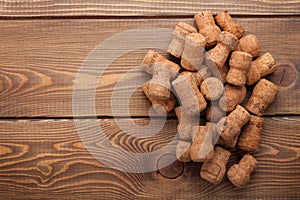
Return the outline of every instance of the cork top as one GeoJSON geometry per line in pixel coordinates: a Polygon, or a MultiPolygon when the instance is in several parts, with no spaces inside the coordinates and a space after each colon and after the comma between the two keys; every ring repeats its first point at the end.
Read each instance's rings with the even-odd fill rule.
{"type": "Polygon", "coordinates": [[[256,159],[251,155],[249,154],[245,154],[247,155],[244,155],[242,159],[241,159],[239,163],[240,167],[249,172],[250,174],[254,172],[256,169],[258,165],[258,163],[256,159]]]}
{"type": "Polygon", "coordinates": [[[229,51],[234,51],[236,48],[238,44],[238,38],[234,35],[231,33],[226,31],[222,31],[220,35],[219,33],[218,43],[219,42],[223,44],[229,48],[231,50],[229,51]]]}
{"type": "Polygon", "coordinates": [[[240,51],[233,51],[229,61],[230,68],[231,67],[247,70],[250,68],[252,60],[252,56],[248,53],[240,51]]]}
{"type": "Polygon", "coordinates": [[[249,53],[250,54],[254,57],[257,57],[261,51],[260,48],[259,42],[256,36],[252,34],[250,34],[241,38],[237,47],[237,50],[249,53]]]}
{"type": "Polygon", "coordinates": [[[197,33],[197,29],[193,26],[184,22],[179,22],[175,27],[174,32],[177,32],[184,36],[189,35],[191,33],[197,33]]]}
{"type": "Polygon", "coordinates": [[[204,47],[205,47],[206,43],[206,39],[205,38],[202,34],[198,33],[191,33],[186,37],[185,42],[189,43],[191,45],[198,45],[204,47]]]}
{"type": "Polygon", "coordinates": [[[229,151],[217,146],[214,149],[214,157],[213,159],[218,161],[220,163],[225,163],[225,165],[228,161],[231,154],[229,151]]]}

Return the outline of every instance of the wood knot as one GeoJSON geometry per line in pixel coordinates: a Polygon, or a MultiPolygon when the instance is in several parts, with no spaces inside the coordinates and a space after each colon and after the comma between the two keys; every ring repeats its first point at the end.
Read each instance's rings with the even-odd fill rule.
{"type": "Polygon", "coordinates": [[[278,63],[278,67],[276,71],[270,75],[269,75],[268,79],[280,87],[286,87],[290,86],[295,83],[296,80],[298,76],[298,72],[297,71],[294,63],[288,61],[284,62],[278,63]]]}
{"type": "Polygon", "coordinates": [[[184,170],[184,164],[176,159],[176,156],[177,155],[169,153],[171,154],[166,154],[162,156],[158,159],[157,164],[158,173],[162,176],[169,179],[174,179],[182,175],[184,170]],[[165,166],[166,167],[161,167],[161,166],[165,166]],[[167,164],[171,162],[171,164],[167,164]]]}

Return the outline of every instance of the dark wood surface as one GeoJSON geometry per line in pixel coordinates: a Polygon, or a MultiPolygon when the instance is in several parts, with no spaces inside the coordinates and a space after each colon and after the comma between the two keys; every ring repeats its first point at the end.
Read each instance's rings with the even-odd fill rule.
{"type": "MultiPolygon", "coordinates": [[[[243,189],[237,189],[225,179],[218,185],[210,184],[199,177],[200,163],[191,163],[185,164],[183,170],[178,178],[169,179],[156,172],[135,174],[121,172],[107,167],[94,158],[84,147],[76,131],[73,120],[18,120],[14,121],[8,120],[0,121],[1,128],[0,145],[1,155],[0,170],[0,197],[13,198],[17,197],[30,198],[39,198],[44,197],[73,199],[77,197],[86,199],[103,198],[119,198],[130,199],[135,198],[170,199],[179,198],[177,199],[214,198],[220,199],[229,198],[283,198],[299,197],[300,193],[300,162],[299,158],[300,152],[299,136],[300,132],[300,117],[267,117],[262,136],[261,149],[255,156],[259,162],[259,166],[250,183],[243,189]]],[[[176,132],[177,120],[168,120],[164,128],[155,138],[133,140],[117,127],[114,120],[97,120],[105,133],[109,135],[113,144],[125,149],[134,149],[138,152],[159,148],[169,142],[176,132]]],[[[230,159],[228,167],[237,162],[243,154],[237,150],[230,159]]],[[[148,122],[148,118],[135,120],[137,124],[145,126],[148,122]]],[[[119,122],[124,125],[128,124],[128,120],[124,119],[119,122]]],[[[84,130],[87,135],[92,130],[85,130],[85,127],[77,127],[84,130]]],[[[110,156],[102,158],[109,160],[110,156]]]]}
{"type": "Polygon", "coordinates": [[[296,0],[289,0],[285,1],[277,0],[256,0],[244,1],[226,0],[216,1],[194,0],[183,1],[179,0],[170,1],[156,0],[128,0],[124,1],[120,0],[103,0],[99,1],[91,0],[74,0],[70,1],[66,0],[41,0],[27,1],[23,0],[19,1],[2,0],[0,3],[0,15],[8,17],[26,17],[55,16],[59,17],[64,16],[121,16],[119,17],[128,16],[190,16],[202,10],[210,10],[215,13],[221,10],[229,10],[234,14],[245,15],[249,14],[254,15],[299,15],[300,7],[300,2],[296,0]]]}
{"type": "MultiPolygon", "coordinates": [[[[0,199],[300,199],[300,193],[300,91],[299,73],[300,69],[300,21],[299,14],[300,2],[296,0],[284,1],[274,0],[242,1],[224,0],[215,2],[191,0],[187,1],[136,0],[122,1],[105,1],[79,0],[68,1],[56,0],[14,1],[2,0],[0,4],[0,192],[0,199]],[[211,10],[214,14],[223,10],[229,10],[248,32],[257,35],[264,52],[270,51],[280,66],[275,73],[267,78],[279,85],[279,93],[276,100],[264,115],[266,122],[263,130],[260,151],[254,155],[259,162],[259,167],[248,185],[243,190],[235,187],[225,178],[219,186],[211,184],[198,177],[201,164],[176,162],[161,170],[145,173],[126,173],[113,169],[94,158],[80,139],[78,129],[88,136],[99,131],[83,126],[75,127],[72,109],[72,94],[76,75],[82,63],[91,51],[100,43],[117,33],[130,29],[149,27],[173,28],[178,21],[193,23],[192,15],[201,10],[211,10]]],[[[135,124],[145,126],[149,123],[149,102],[140,90],[135,91],[129,103],[130,114],[119,114],[117,125],[112,112],[111,96],[116,84],[125,73],[140,64],[147,49],[140,49],[122,55],[108,67],[97,87],[96,100],[96,112],[98,123],[113,146],[134,152],[148,152],[162,148],[175,136],[177,121],[172,113],[164,126],[158,134],[151,138],[133,138],[124,128],[130,128],[129,121],[131,116],[135,124]]],[[[243,153],[236,149],[231,157],[227,167],[237,163],[243,153]]],[[[135,71],[127,78],[149,80],[149,76],[139,71],[135,71]]],[[[90,122],[93,113],[85,113],[80,121],[90,122]]],[[[129,91],[132,87],[123,87],[117,93],[120,97],[129,91]]],[[[104,160],[111,161],[113,152],[103,155],[104,160]]],[[[93,146],[97,147],[97,141],[92,138],[87,141],[93,146]]],[[[159,36],[153,41],[153,45],[160,44],[159,36]]],[[[95,61],[100,63],[104,61],[100,58],[95,61]]],[[[120,107],[128,106],[120,102],[120,107]]]]}
{"type": "MultiPolygon", "coordinates": [[[[0,21],[0,44],[6,48],[0,48],[0,70],[3,89],[0,95],[2,105],[0,109],[0,116],[5,117],[72,117],[72,95],[74,82],[78,71],[88,54],[100,43],[114,34],[130,29],[145,27],[154,27],[173,28],[178,21],[194,22],[190,19],[177,18],[171,19],[109,20],[105,19],[97,20],[30,20],[0,21]]],[[[270,19],[247,18],[245,19],[237,19],[249,33],[257,34],[264,52],[270,51],[280,66],[274,77],[269,77],[280,86],[280,91],[275,103],[265,113],[269,115],[280,114],[300,114],[299,92],[300,86],[298,75],[300,71],[300,30],[300,20],[296,18],[288,19],[274,18],[270,19]]],[[[127,71],[134,68],[140,64],[147,50],[138,50],[125,54],[116,60],[106,70],[97,88],[96,105],[96,112],[98,116],[111,116],[111,96],[116,84],[127,71]]],[[[139,88],[133,95],[129,104],[131,116],[148,116],[149,102],[139,88]]],[[[151,77],[140,71],[130,73],[128,79],[144,78],[145,82],[151,77]]],[[[122,94],[127,94],[134,85],[118,89],[115,94],[122,98],[122,94]]],[[[158,39],[153,41],[153,47],[162,41],[158,39]]],[[[127,106],[127,101],[121,101],[120,106],[127,106]]],[[[103,62],[106,58],[97,58],[99,63],[103,62]]],[[[85,113],[86,117],[93,114],[85,113]]],[[[87,98],[83,94],[81,99],[87,98]]]]}

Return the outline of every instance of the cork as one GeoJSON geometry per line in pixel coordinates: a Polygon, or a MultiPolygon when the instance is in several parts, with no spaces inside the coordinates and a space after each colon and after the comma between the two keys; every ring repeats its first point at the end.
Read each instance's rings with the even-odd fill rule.
{"type": "Polygon", "coordinates": [[[278,87],[273,83],[265,79],[261,79],[257,84],[253,90],[252,94],[250,98],[245,107],[248,111],[258,116],[262,116],[262,115],[269,106],[275,99],[276,96],[278,92],[278,87]]]}
{"type": "Polygon", "coordinates": [[[221,109],[218,104],[218,102],[212,102],[214,103],[209,103],[206,110],[206,119],[210,122],[219,122],[220,119],[226,115],[226,112],[221,109]]]}
{"type": "Polygon", "coordinates": [[[153,108],[157,115],[161,116],[165,116],[168,113],[174,109],[177,103],[177,100],[175,96],[171,93],[170,98],[166,100],[159,100],[155,99],[150,96],[149,95],[148,90],[149,92],[149,86],[148,82],[141,87],[141,88],[144,93],[149,100],[151,101],[152,105],[153,108]]]}
{"type": "Polygon", "coordinates": [[[183,140],[191,140],[192,138],[193,131],[193,127],[199,125],[199,121],[200,117],[199,115],[190,115],[182,109],[182,107],[176,107],[175,109],[175,113],[177,117],[178,121],[177,129],[178,131],[179,138],[183,140]]]}
{"type": "Polygon", "coordinates": [[[216,46],[212,49],[207,52],[207,58],[205,58],[211,62],[206,61],[208,62],[206,63],[211,63],[216,65],[218,69],[222,68],[224,65],[230,53],[230,52],[235,50],[238,43],[238,38],[237,38],[232,34],[228,32],[223,31],[218,37],[218,42],[216,46]]]}
{"type": "Polygon", "coordinates": [[[263,77],[272,73],[277,70],[277,65],[274,59],[270,53],[265,53],[265,54],[258,58],[252,62],[248,73],[247,75],[247,79],[246,83],[247,85],[251,85],[255,83],[261,79],[263,77]]]}
{"type": "Polygon", "coordinates": [[[190,162],[191,160],[190,153],[190,149],[191,143],[186,141],[181,141],[180,139],[177,143],[176,154],[177,159],[182,162],[190,162]]]}
{"type": "Polygon", "coordinates": [[[217,26],[216,26],[212,13],[209,11],[205,11],[200,13],[199,13],[194,16],[195,21],[200,33],[206,38],[206,47],[210,47],[214,46],[217,42],[219,35],[221,32],[220,28],[217,26]]]}
{"type": "Polygon", "coordinates": [[[249,122],[246,125],[243,129],[239,137],[238,146],[241,149],[246,151],[250,153],[255,153],[259,151],[259,146],[261,139],[261,134],[263,126],[264,120],[263,118],[251,115],[249,122]]]}
{"type": "Polygon", "coordinates": [[[166,100],[170,98],[171,94],[170,73],[171,75],[169,66],[164,63],[158,62],[157,62],[153,64],[153,67],[154,71],[152,79],[147,83],[148,85],[148,93],[151,98],[159,100],[166,100]]]}
{"type": "Polygon", "coordinates": [[[224,91],[224,88],[222,80],[221,82],[218,78],[212,77],[208,77],[210,78],[205,79],[202,83],[200,88],[203,95],[205,99],[210,100],[216,100],[220,98],[224,91]]]}
{"type": "Polygon", "coordinates": [[[197,86],[199,87],[205,79],[206,79],[211,76],[211,73],[209,69],[204,65],[202,65],[202,67],[196,72],[191,73],[193,74],[197,82],[197,86]]]}
{"type": "Polygon", "coordinates": [[[207,126],[194,126],[193,129],[193,135],[194,135],[192,143],[190,149],[190,156],[193,162],[203,162],[206,160],[212,159],[213,155],[214,147],[212,143],[212,139],[213,133],[211,129],[207,126]]]}
{"type": "Polygon", "coordinates": [[[218,123],[217,126],[217,130],[220,136],[220,140],[218,143],[230,148],[234,148],[236,146],[238,138],[239,135],[242,127],[248,122],[250,118],[250,114],[248,113],[246,109],[239,105],[237,105],[235,109],[226,117],[222,118],[218,123]]]}
{"type": "Polygon", "coordinates": [[[149,50],[146,54],[142,62],[141,66],[143,71],[148,72],[146,73],[153,74],[154,72],[154,67],[153,69],[154,63],[160,62],[161,63],[165,63],[170,69],[170,76],[171,80],[175,79],[180,69],[179,65],[163,57],[163,56],[156,52],[152,50],[149,50]]]}
{"type": "Polygon", "coordinates": [[[167,52],[176,57],[179,58],[181,57],[184,49],[185,39],[185,37],[191,33],[197,33],[197,29],[191,25],[188,24],[184,22],[179,22],[175,27],[174,31],[173,32],[173,38],[171,42],[167,51],[167,52]]]}
{"type": "Polygon", "coordinates": [[[237,45],[237,50],[245,52],[250,54],[254,58],[258,56],[259,56],[261,50],[260,49],[259,41],[258,40],[256,36],[252,34],[244,36],[240,39],[238,46],[237,45]]]}
{"type": "Polygon", "coordinates": [[[226,166],[228,161],[231,154],[230,152],[220,147],[216,147],[218,146],[214,147],[214,154],[212,159],[210,160],[205,161],[202,166],[200,173],[200,176],[207,181],[213,183],[213,184],[217,184],[221,182],[225,174],[226,170],[226,166]]]}
{"type": "Polygon", "coordinates": [[[191,33],[185,37],[185,42],[184,49],[182,54],[181,63],[182,67],[190,71],[197,71],[201,68],[203,60],[203,54],[205,50],[206,41],[204,36],[202,34],[198,33],[191,33]]]}
{"type": "Polygon", "coordinates": [[[203,96],[199,90],[197,86],[197,81],[193,74],[191,72],[187,72],[185,73],[181,73],[172,83],[172,85],[182,106],[183,109],[190,115],[197,115],[206,108],[207,103],[206,102],[203,96]]]}
{"type": "Polygon", "coordinates": [[[242,187],[246,185],[250,180],[250,176],[256,169],[258,165],[258,163],[256,159],[252,156],[249,154],[247,154],[243,156],[243,157],[239,163],[240,164],[235,164],[231,167],[229,169],[227,172],[227,176],[230,182],[237,187],[241,188],[242,187]]]}
{"type": "Polygon", "coordinates": [[[250,54],[240,51],[234,51],[231,56],[229,62],[230,68],[227,75],[227,82],[236,86],[241,86],[245,84],[246,82],[246,77],[252,61],[252,57],[250,54]]]}
{"type": "Polygon", "coordinates": [[[238,23],[235,22],[229,14],[228,11],[225,11],[218,13],[216,17],[215,16],[215,20],[219,27],[221,27],[222,30],[229,32],[236,36],[237,38],[241,38],[245,32],[243,27],[238,23]]]}
{"type": "Polygon", "coordinates": [[[219,105],[222,110],[228,112],[229,112],[233,111],[236,107],[237,105],[241,104],[245,97],[247,92],[246,88],[244,85],[240,86],[235,86],[230,84],[226,84],[224,88],[224,92],[222,96],[219,101],[219,105]]]}

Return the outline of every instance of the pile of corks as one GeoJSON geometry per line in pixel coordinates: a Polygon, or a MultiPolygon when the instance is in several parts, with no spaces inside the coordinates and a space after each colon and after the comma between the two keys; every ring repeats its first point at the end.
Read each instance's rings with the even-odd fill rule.
{"type": "Polygon", "coordinates": [[[153,108],[158,115],[165,115],[174,109],[178,119],[178,131],[179,139],[176,152],[178,160],[184,162],[204,162],[199,175],[204,179],[214,184],[220,183],[227,172],[227,177],[231,183],[238,187],[243,187],[249,182],[250,176],[258,166],[258,162],[251,154],[258,152],[264,120],[261,116],[268,107],[274,100],[278,90],[277,86],[263,77],[275,71],[277,67],[274,59],[270,53],[260,54],[260,46],[257,37],[252,34],[244,35],[244,28],[233,20],[227,11],[221,12],[214,18],[210,10],[194,15],[197,28],[184,22],[179,22],[174,29],[172,41],[167,52],[173,56],[180,59],[180,64],[170,61],[158,53],[151,50],[146,54],[142,64],[142,69],[148,73],[153,75],[151,79],[142,86],[142,90],[152,103],[153,108]],[[237,149],[237,147],[247,152],[242,158],[239,163],[232,166],[227,170],[226,166],[231,154],[230,149],[237,149]],[[205,110],[207,122],[205,126],[199,126],[199,114],[205,110]],[[240,105],[245,99],[247,89],[252,92],[244,107],[240,105]]]}

